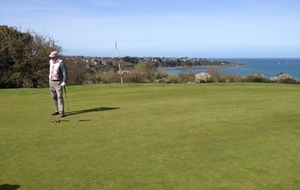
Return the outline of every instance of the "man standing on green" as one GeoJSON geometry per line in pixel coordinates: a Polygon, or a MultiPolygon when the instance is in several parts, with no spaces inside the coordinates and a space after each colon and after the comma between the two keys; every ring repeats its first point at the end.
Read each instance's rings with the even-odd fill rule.
{"type": "Polygon", "coordinates": [[[65,117],[64,108],[63,88],[65,87],[67,79],[67,70],[65,65],[63,61],[58,56],[58,52],[54,51],[48,56],[52,59],[49,62],[50,66],[49,79],[49,85],[54,105],[54,113],[52,113],[52,115],[56,115],[60,114],[61,117],[65,117]]]}

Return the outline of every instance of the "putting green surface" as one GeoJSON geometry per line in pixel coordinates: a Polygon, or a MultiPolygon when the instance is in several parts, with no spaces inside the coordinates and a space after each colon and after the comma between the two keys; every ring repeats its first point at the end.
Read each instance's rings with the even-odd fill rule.
{"type": "Polygon", "coordinates": [[[300,189],[300,85],[240,83],[225,83],[223,84],[119,84],[76,86],[67,86],[67,101],[65,98],[65,111],[70,112],[67,117],[51,116],[53,109],[50,91],[46,89],[0,89],[0,188],[10,185],[20,187],[17,189],[115,189],[273,189],[300,189]],[[51,123],[56,119],[65,120],[58,123],[51,123]]]}

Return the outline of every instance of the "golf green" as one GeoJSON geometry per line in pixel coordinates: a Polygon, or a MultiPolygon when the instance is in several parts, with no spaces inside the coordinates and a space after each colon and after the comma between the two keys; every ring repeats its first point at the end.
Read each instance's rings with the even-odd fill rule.
{"type": "Polygon", "coordinates": [[[67,117],[51,116],[53,106],[49,89],[0,89],[1,118],[0,131],[0,188],[9,187],[27,190],[38,189],[149,189],[293,189],[300,189],[300,114],[299,110],[300,100],[300,86],[287,84],[241,83],[215,83],[211,84],[116,84],[73,86],[67,86],[67,97],[65,101],[67,117]],[[61,120],[61,122],[52,122],[52,120],[61,120]]]}

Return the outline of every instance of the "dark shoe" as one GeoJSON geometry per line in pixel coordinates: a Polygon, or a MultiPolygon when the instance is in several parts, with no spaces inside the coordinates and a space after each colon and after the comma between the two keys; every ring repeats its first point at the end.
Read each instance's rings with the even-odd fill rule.
{"type": "Polygon", "coordinates": [[[58,112],[54,112],[53,111],[52,116],[57,115],[60,113],[58,112]]]}
{"type": "Polygon", "coordinates": [[[62,117],[63,117],[67,116],[63,113],[59,115],[62,117]]]}

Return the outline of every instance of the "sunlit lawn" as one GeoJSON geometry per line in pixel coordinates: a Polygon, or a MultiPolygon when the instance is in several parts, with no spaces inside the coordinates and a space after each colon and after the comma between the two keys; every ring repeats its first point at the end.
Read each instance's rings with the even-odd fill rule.
{"type": "Polygon", "coordinates": [[[119,84],[76,86],[67,86],[66,111],[72,113],[60,123],[52,123],[51,120],[62,119],[57,116],[51,116],[53,108],[49,89],[0,89],[0,119],[0,189],[5,184],[21,186],[19,189],[70,189],[75,190],[90,189],[144,189],[239,189],[300,189],[300,86],[283,84],[227,83],[222,84],[119,84]]]}

